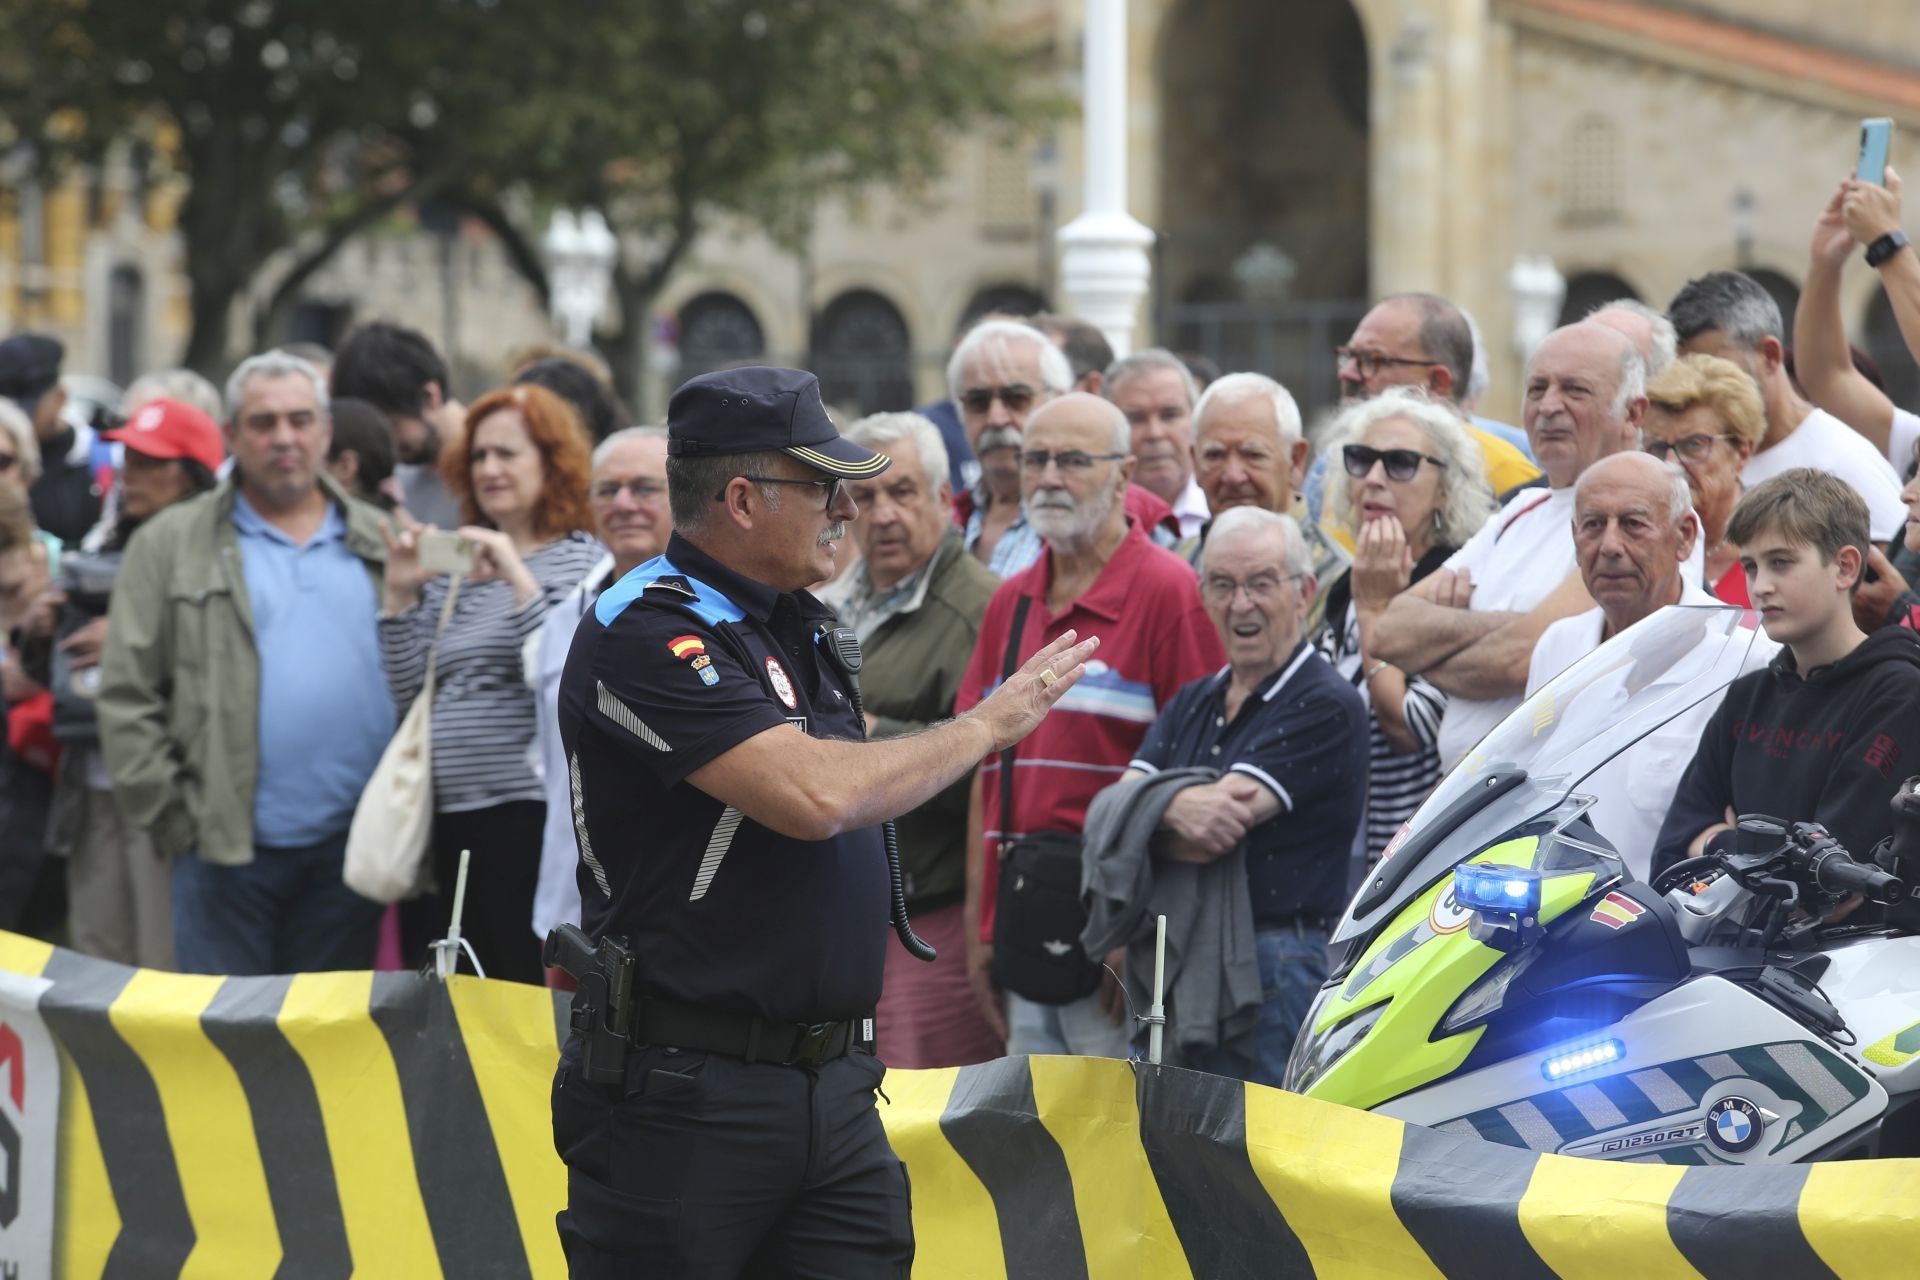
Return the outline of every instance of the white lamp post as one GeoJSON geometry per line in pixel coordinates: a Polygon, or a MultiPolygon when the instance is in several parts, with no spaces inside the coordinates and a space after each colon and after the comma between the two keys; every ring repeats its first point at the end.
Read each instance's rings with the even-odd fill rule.
{"type": "Polygon", "coordinates": [[[618,244],[600,211],[590,209],[577,216],[571,209],[556,209],[541,243],[549,265],[551,313],[568,346],[585,347],[591,344],[593,325],[605,304],[618,244]]]}
{"type": "Polygon", "coordinates": [[[1057,233],[1061,250],[1061,288],[1073,312],[1100,327],[1118,357],[1131,353],[1138,306],[1149,290],[1152,263],[1147,253],[1155,233],[1127,213],[1127,16],[1125,0],[1086,0],[1083,79],[1083,121],[1085,164],[1085,211],[1057,233]]]}
{"type": "Polygon", "coordinates": [[[1549,256],[1522,256],[1516,258],[1509,274],[1509,284],[1513,305],[1513,346],[1524,361],[1556,326],[1566,293],[1566,282],[1549,256]]]}

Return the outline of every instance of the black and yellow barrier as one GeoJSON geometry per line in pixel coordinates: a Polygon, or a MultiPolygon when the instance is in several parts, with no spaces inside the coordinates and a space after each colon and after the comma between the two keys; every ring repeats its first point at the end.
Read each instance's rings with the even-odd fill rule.
{"type": "MultiPolygon", "coordinates": [[[[1732,1170],[1610,1163],[1543,1156],[1199,1074],[1099,1060],[1037,1058],[888,1076],[881,1112],[913,1182],[919,1280],[1282,1277],[1651,1279],[1655,1277],[1887,1277],[1920,1268],[1920,1160],[1732,1170]]],[[[40,1012],[63,1049],[55,1267],[58,1277],[559,1277],[565,1272],[552,1222],[564,1199],[564,1174],[549,1144],[548,1097],[565,1004],[538,988],[458,977],[446,986],[409,974],[350,973],[240,979],[137,972],[0,933],[0,969],[51,979],[40,1012]]]]}

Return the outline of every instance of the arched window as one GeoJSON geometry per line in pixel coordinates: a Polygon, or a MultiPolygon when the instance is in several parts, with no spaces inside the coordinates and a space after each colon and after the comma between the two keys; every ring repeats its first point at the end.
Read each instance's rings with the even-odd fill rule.
{"type": "Polygon", "coordinates": [[[985,287],[976,292],[963,311],[956,334],[963,334],[981,317],[990,313],[1000,313],[1025,317],[1048,310],[1045,299],[1036,290],[1020,284],[1005,283],[985,287]]]}
{"type": "Polygon", "coordinates": [[[1867,310],[1860,344],[1878,365],[1885,381],[1887,394],[1896,406],[1910,410],[1920,410],[1920,371],[1900,331],[1890,303],[1884,291],[1876,288],[1867,310]]]}
{"type": "Polygon", "coordinates": [[[752,309],[731,293],[714,291],[698,295],[679,308],[679,378],[685,379],[716,370],[761,359],[767,355],[764,332],[752,309]]]}
{"type": "Polygon", "coordinates": [[[1623,298],[1638,299],[1639,295],[1629,284],[1618,276],[1608,272],[1582,272],[1568,279],[1558,324],[1562,325],[1577,322],[1598,306],[1623,298]]]}
{"type": "Polygon", "coordinates": [[[821,384],[823,399],[843,414],[853,416],[912,408],[914,401],[913,359],[909,330],[900,312],[890,301],[872,290],[856,289],[839,295],[821,312],[814,325],[811,366],[821,384]]]}
{"type": "Polygon", "coordinates": [[[1783,324],[1782,339],[1784,344],[1791,345],[1796,308],[1800,292],[1799,286],[1791,279],[1779,272],[1764,268],[1750,268],[1745,272],[1759,284],[1774,300],[1780,311],[1783,324]]]}
{"type": "Polygon", "coordinates": [[[114,268],[109,276],[108,299],[108,377],[121,386],[127,386],[145,367],[145,324],[146,288],[143,274],[137,266],[123,264],[114,268]]]}

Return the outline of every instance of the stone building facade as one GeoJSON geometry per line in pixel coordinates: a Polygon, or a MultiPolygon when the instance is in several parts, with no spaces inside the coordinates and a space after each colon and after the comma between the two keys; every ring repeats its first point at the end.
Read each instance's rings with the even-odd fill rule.
{"type": "MultiPolygon", "coordinates": [[[[1492,382],[1484,410],[1517,418],[1512,266],[1519,256],[1549,257],[1567,280],[1569,314],[1624,291],[1659,305],[1691,274],[1732,265],[1753,270],[1790,306],[1803,273],[1810,220],[1853,162],[1860,116],[1893,116],[1897,165],[1920,129],[1920,8],[1901,0],[1822,6],[1784,0],[1130,0],[1129,138],[1131,211],[1160,235],[1139,335],[1280,376],[1310,406],[1332,397],[1331,351],[1372,296],[1399,289],[1430,288],[1466,304],[1486,337],[1492,382]]],[[[980,309],[1062,305],[1052,234],[1079,210],[1079,126],[1070,119],[1043,138],[956,137],[946,174],[927,191],[823,208],[799,253],[737,223],[710,227],[662,297],[649,414],[676,376],[742,357],[812,364],[847,410],[895,407],[937,397],[954,332],[980,309]]],[[[184,290],[167,226],[176,192],[146,191],[109,171],[39,196],[36,227],[0,219],[0,328],[40,324],[69,338],[78,368],[105,374],[168,363],[184,343],[184,290]]],[[[486,233],[469,227],[453,238],[391,232],[363,240],[308,283],[297,336],[322,338],[358,317],[392,316],[446,341],[463,382],[485,384],[511,350],[551,330],[486,233]]],[[[1920,386],[1869,271],[1850,270],[1844,300],[1855,341],[1881,357],[1905,403],[1920,403],[1920,386]]],[[[1052,43],[1064,83],[1077,80],[1082,9],[1077,0],[1007,0],[999,16],[1052,43]]]]}

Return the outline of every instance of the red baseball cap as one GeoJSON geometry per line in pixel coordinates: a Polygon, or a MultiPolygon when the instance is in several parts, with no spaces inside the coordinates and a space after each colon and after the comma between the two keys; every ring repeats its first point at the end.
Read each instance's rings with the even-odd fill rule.
{"type": "Polygon", "coordinates": [[[227,457],[219,427],[208,415],[189,405],[171,399],[157,398],[144,405],[120,428],[103,433],[103,438],[117,441],[141,454],[158,459],[192,459],[211,471],[217,471],[227,457]]]}

